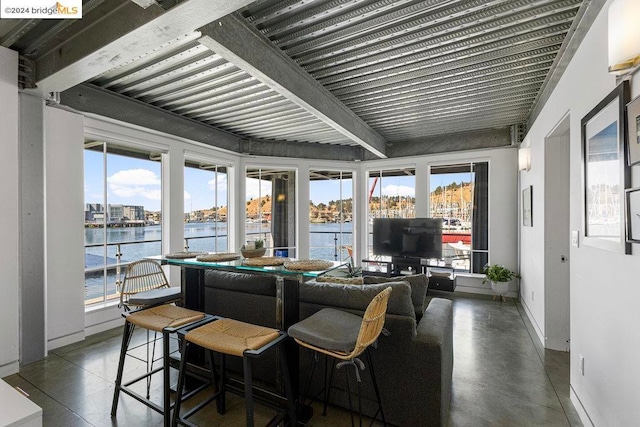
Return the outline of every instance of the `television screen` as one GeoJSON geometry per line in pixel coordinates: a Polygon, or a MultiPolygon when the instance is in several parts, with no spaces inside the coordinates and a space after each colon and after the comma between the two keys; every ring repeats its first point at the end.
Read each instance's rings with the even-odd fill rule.
{"type": "Polygon", "coordinates": [[[373,255],[379,255],[396,257],[429,258],[441,259],[442,255],[442,218],[379,218],[374,220],[373,227],[373,255]]]}

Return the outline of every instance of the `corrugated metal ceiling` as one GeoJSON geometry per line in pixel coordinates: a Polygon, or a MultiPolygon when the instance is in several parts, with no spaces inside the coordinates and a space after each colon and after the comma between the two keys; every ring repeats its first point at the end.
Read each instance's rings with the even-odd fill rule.
{"type": "MultiPolygon", "coordinates": [[[[436,135],[479,129],[498,128],[525,123],[582,4],[581,0],[425,0],[266,0],[256,2],[238,12],[259,31],[386,140],[396,144],[436,135]]],[[[323,143],[354,146],[358,144],[303,108],[198,42],[200,34],[195,31],[89,80],[90,84],[233,133],[245,138],[323,143]]],[[[69,22],[2,20],[0,24],[0,43],[25,55],[37,55],[39,47],[51,48],[65,36],[74,35],[69,22]]],[[[90,17],[102,0],[85,1],[85,15],[90,17]]]]}
{"type": "Polygon", "coordinates": [[[206,123],[227,131],[251,138],[317,142],[321,143],[355,145],[352,141],[294,103],[197,42],[198,33],[193,33],[164,46],[146,56],[126,65],[112,70],[91,81],[95,85],[154,105],[180,115],[206,123]]]}
{"type": "Polygon", "coordinates": [[[329,1],[286,0],[262,2],[243,11],[243,16],[390,142],[458,131],[504,126],[525,122],[532,105],[582,2],[577,0],[412,1],[337,0],[329,1]]]}

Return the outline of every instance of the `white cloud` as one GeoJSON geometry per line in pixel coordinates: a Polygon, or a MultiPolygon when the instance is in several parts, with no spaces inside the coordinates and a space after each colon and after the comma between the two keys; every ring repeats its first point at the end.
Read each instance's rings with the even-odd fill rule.
{"type": "Polygon", "coordinates": [[[271,194],[272,187],[270,181],[260,180],[252,178],[247,178],[246,183],[246,200],[254,199],[259,197],[263,197],[271,194]]]}
{"type": "MultiPolygon", "coordinates": [[[[217,182],[218,192],[226,192],[227,186],[227,175],[225,174],[218,174],[217,178],[217,182]]],[[[216,181],[215,178],[210,180],[207,182],[209,190],[215,190],[216,181]]]]}
{"type": "Polygon", "coordinates": [[[146,169],[130,169],[120,171],[107,178],[109,189],[114,195],[125,198],[145,198],[151,200],[161,200],[161,179],[153,172],[146,169]]]}
{"type": "Polygon", "coordinates": [[[406,196],[415,197],[415,188],[407,186],[401,185],[395,185],[391,184],[386,186],[382,188],[382,194],[388,196],[399,196],[408,197],[406,196]]]}
{"type": "Polygon", "coordinates": [[[184,191],[184,199],[185,201],[191,199],[191,197],[190,193],[189,193],[186,191],[184,191]]]}

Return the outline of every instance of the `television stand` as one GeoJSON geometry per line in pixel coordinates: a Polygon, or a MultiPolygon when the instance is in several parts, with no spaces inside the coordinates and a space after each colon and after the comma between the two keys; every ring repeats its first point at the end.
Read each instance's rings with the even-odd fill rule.
{"type": "Polygon", "coordinates": [[[393,275],[400,275],[405,274],[408,272],[411,274],[419,274],[425,272],[425,266],[421,263],[421,259],[419,258],[392,257],[391,261],[392,267],[392,271],[393,275]]]}
{"type": "Polygon", "coordinates": [[[456,276],[454,267],[439,260],[428,260],[417,258],[392,257],[381,260],[367,259],[362,259],[362,274],[365,275],[389,277],[425,273],[429,278],[429,289],[453,292],[456,286],[456,276]]]}

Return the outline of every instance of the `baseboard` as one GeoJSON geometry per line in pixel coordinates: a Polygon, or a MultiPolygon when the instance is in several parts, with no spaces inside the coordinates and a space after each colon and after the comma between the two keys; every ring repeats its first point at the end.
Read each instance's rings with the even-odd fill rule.
{"type": "Polygon", "coordinates": [[[97,324],[86,327],[85,332],[86,336],[90,336],[99,333],[112,329],[123,326],[124,320],[121,316],[120,318],[111,320],[97,324]]]}
{"type": "Polygon", "coordinates": [[[113,328],[120,327],[124,324],[124,319],[122,316],[122,309],[118,308],[117,304],[110,303],[102,306],[93,307],[93,308],[85,313],[85,332],[87,336],[93,335],[113,328]]]}
{"type": "Polygon", "coordinates": [[[521,305],[524,309],[527,316],[542,346],[545,347],[546,343],[546,339],[543,332],[537,323],[531,311],[527,305],[525,300],[521,298],[521,305]]]}
{"type": "Polygon", "coordinates": [[[58,348],[84,340],[85,336],[85,330],[70,334],[65,336],[54,339],[49,340],[47,344],[47,351],[51,351],[58,348]]]}
{"type": "Polygon", "coordinates": [[[587,412],[573,388],[573,386],[570,386],[570,399],[576,411],[579,416],[581,421],[585,427],[595,427],[591,420],[587,412]]]}
{"type": "MultiPolygon", "coordinates": [[[[487,295],[492,296],[496,294],[490,289],[482,288],[474,286],[469,286],[457,284],[455,290],[455,292],[475,294],[487,295]]],[[[505,296],[509,298],[517,299],[518,295],[517,292],[513,291],[509,291],[505,296]]]]}
{"type": "Polygon", "coordinates": [[[19,362],[17,361],[13,361],[0,366],[0,378],[3,378],[7,376],[15,374],[19,372],[19,362]]]}

